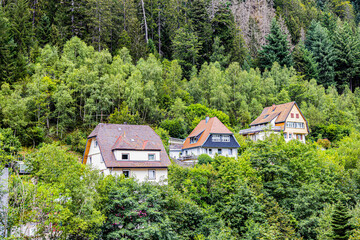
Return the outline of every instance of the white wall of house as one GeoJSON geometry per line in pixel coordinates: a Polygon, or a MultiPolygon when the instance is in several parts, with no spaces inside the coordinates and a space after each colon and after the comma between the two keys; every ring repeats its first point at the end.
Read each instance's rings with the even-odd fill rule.
{"type": "Polygon", "coordinates": [[[175,159],[179,158],[182,151],[183,150],[169,150],[170,159],[171,158],[175,159]]]}
{"type": "Polygon", "coordinates": [[[237,157],[237,149],[235,148],[207,148],[197,147],[199,148],[195,148],[187,149],[183,150],[183,156],[198,156],[202,154],[207,154],[212,157],[213,157],[217,154],[216,153],[219,155],[233,157],[237,157]],[[221,154],[217,153],[219,152],[219,149],[221,149],[221,154]],[[232,149],[231,152],[230,154],[230,149],[232,149]]]}
{"type": "Polygon", "coordinates": [[[117,168],[112,170],[110,168],[110,173],[116,176],[121,176],[119,175],[123,174],[123,170],[129,170],[130,172],[130,177],[134,178],[140,181],[141,182],[147,181],[154,182],[162,182],[166,183],[168,177],[168,173],[167,168],[117,168]],[[155,179],[149,179],[149,170],[155,170],[155,179]]]}
{"type": "Polygon", "coordinates": [[[122,154],[129,154],[129,159],[124,161],[148,161],[149,159],[149,154],[154,154],[155,156],[155,160],[153,161],[160,161],[160,151],[138,151],[120,150],[115,150],[114,152],[115,158],[116,160],[121,161],[122,161],[122,154]]]}
{"type": "Polygon", "coordinates": [[[106,167],[102,157],[101,154],[99,146],[96,144],[96,140],[94,137],[91,142],[90,148],[89,150],[88,157],[86,163],[88,165],[90,165],[95,169],[102,171],[106,170],[106,167]]]}

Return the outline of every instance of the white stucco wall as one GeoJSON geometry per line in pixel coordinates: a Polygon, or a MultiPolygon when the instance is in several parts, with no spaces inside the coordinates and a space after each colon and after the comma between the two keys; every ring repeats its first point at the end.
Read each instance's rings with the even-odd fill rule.
{"type": "Polygon", "coordinates": [[[183,151],[180,150],[169,150],[169,154],[171,158],[175,158],[176,159],[180,157],[180,153],[183,151]]]}
{"type": "Polygon", "coordinates": [[[91,142],[90,148],[89,150],[88,157],[86,163],[88,165],[90,165],[95,169],[102,171],[106,170],[106,168],[105,164],[101,155],[100,149],[98,145],[96,147],[95,140],[96,142],[95,137],[91,142]],[[91,162],[90,160],[91,157],[91,162]]]}
{"type": "Polygon", "coordinates": [[[138,151],[120,150],[115,150],[114,153],[116,160],[121,161],[122,161],[122,154],[129,154],[129,160],[124,160],[127,161],[148,161],[148,155],[151,154],[155,154],[155,161],[160,161],[160,151],[138,151]]]}
{"type": "Polygon", "coordinates": [[[129,170],[130,172],[130,177],[137,179],[140,182],[148,181],[153,182],[161,182],[167,184],[168,172],[166,168],[115,168],[117,169],[110,170],[110,173],[114,175],[120,176],[122,174],[123,170],[129,170]],[[156,178],[154,179],[149,179],[149,170],[156,170],[156,175],[155,173],[156,178]]]}
{"type": "Polygon", "coordinates": [[[205,148],[197,147],[199,148],[195,148],[183,150],[183,156],[198,156],[202,154],[207,154],[212,157],[213,157],[218,153],[218,149],[221,149],[222,154],[219,154],[217,155],[233,157],[237,157],[237,150],[236,148],[232,148],[232,154],[229,154],[229,148],[205,148]],[[211,155],[209,149],[211,149],[211,155]],[[187,154],[186,152],[187,150],[187,154]]]}

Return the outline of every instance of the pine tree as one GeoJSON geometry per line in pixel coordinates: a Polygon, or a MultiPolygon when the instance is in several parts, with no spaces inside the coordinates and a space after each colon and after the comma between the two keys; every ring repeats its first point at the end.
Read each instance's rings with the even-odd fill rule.
{"type": "Polygon", "coordinates": [[[328,34],[328,31],[317,22],[312,21],[311,25],[308,30],[306,38],[305,43],[306,48],[311,51],[313,55],[315,60],[318,64],[319,73],[318,82],[326,87],[333,86],[335,85],[335,63],[336,57],[335,50],[332,42],[328,34]]]}
{"type": "Polygon", "coordinates": [[[192,1],[188,12],[190,24],[192,30],[198,37],[198,42],[202,45],[199,47],[198,60],[201,65],[204,61],[208,61],[210,56],[211,50],[211,37],[212,31],[208,13],[207,10],[207,5],[205,0],[195,0],[197,1],[192,1]]]}
{"type": "Polygon", "coordinates": [[[333,239],[336,240],[347,240],[349,237],[350,231],[352,228],[349,222],[350,217],[348,211],[346,207],[343,203],[339,201],[336,205],[334,211],[332,215],[332,219],[331,224],[333,232],[333,239]]]}
{"type": "Polygon", "coordinates": [[[213,54],[211,55],[210,60],[212,62],[219,62],[222,68],[224,68],[228,65],[229,61],[229,56],[226,56],[225,53],[225,47],[222,45],[221,45],[219,37],[215,37],[213,47],[212,45],[213,50],[213,54]]]}
{"type": "Polygon", "coordinates": [[[318,69],[318,64],[315,60],[312,53],[308,50],[305,47],[304,43],[301,41],[295,48],[293,52],[294,67],[296,71],[304,75],[304,79],[308,80],[313,79],[318,79],[319,72],[318,69]]]}
{"type": "Polygon", "coordinates": [[[198,39],[197,35],[192,32],[188,26],[184,28],[180,28],[176,33],[175,37],[173,41],[173,57],[179,60],[180,65],[184,68],[184,73],[186,77],[189,77],[191,69],[193,65],[198,65],[199,51],[201,44],[198,39]]]}
{"type": "Polygon", "coordinates": [[[336,29],[334,33],[333,38],[334,46],[337,58],[336,61],[335,75],[335,79],[338,89],[344,89],[347,85],[352,90],[360,84],[360,79],[359,75],[360,71],[360,44],[359,35],[355,33],[347,22],[342,23],[340,20],[338,20],[336,29]]]}
{"type": "Polygon", "coordinates": [[[280,26],[276,20],[277,19],[273,19],[271,25],[270,34],[266,37],[267,41],[267,44],[263,46],[259,53],[259,63],[262,69],[270,69],[274,62],[278,62],[282,66],[286,65],[287,66],[292,66],[292,58],[290,52],[289,41],[288,43],[287,37],[281,30],[280,26]]]}

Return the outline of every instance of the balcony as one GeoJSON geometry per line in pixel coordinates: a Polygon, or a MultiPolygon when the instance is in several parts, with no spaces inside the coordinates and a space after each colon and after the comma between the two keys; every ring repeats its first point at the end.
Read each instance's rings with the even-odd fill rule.
{"type": "Polygon", "coordinates": [[[264,126],[257,126],[247,129],[240,130],[239,133],[241,135],[246,135],[258,132],[265,131],[276,131],[280,132],[282,130],[281,127],[282,126],[270,126],[266,125],[264,126]]]}

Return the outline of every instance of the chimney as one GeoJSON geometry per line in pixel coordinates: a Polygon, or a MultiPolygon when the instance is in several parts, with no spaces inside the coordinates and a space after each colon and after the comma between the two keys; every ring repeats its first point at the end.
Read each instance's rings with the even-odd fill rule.
{"type": "Polygon", "coordinates": [[[206,116],[205,120],[206,122],[207,124],[209,120],[209,116],[206,116]]]}

